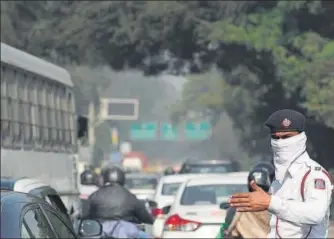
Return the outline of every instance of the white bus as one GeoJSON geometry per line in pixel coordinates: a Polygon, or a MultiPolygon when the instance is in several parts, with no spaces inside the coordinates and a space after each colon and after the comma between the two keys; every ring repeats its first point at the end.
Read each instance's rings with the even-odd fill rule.
{"type": "Polygon", "coordinates": [[[78,197],[78,178],[76,170],[77,144],[76,115],[72,81],[69,73],[64,69],[34,56],[5,44],[1,42],[1,177],[21,178],[26,177],[39,178],[59,192],[69,210],[71,210],[78,197]]]}

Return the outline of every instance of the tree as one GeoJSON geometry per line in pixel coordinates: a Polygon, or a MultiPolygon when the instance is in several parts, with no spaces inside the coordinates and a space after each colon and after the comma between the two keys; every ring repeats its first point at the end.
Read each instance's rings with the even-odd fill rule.
{"type": "MultiPolygon", "coordinates": [[[[320,66],[326,63],[332,64],[333,54],[332,46],[333,41],[313,31],[304,32],[297,28],[286,29],[287,22],[298,9],[307,10],[319,9],[319,4],[315,2],[305,7],[305,2],[294,6],[281,2],[275,8],[248,14],[244,21],[237,24],[224,20],[215,22],[208,33],[210,39],[221,43],[226,49],[220,60],[216,63],[228,76],[223,79],[225,86],[221,92],[226,99],[233,99],[231,103],[223,107],[231,116],[243,133],[243,143],[251,152],[258,153],[264,152],[267,144],[265,133],[261,124],[270,113],[280,108],[293,108],[308,114],[314,114],[314,118],[318,123],[327,125],[327,131],[325,126],[319,128],[320,124],[314,124],[309,127],[315,156],[326,166],[331,165],[329,145],[320,145],[324,135],[318,133],[326,131],[326,141],[330,142],[333,137],[333,131],[328,127],[332,127],[333,97],[333,78],[330,71],[320,66]],[[244,100],[250,104],[240,104],[244,100]],[[231,91],[235,94],[227,94],[231,91]],[[239,96],[236,92],[242,92],[239,96]],[[226,83],[230,86],[226,88],[226,83]]],[[[212,107],[211,103],[200,98],[203,94],[210,94],[197,91],[193,95],[198,96],[198,100],[208,108],[212,107]]],[[[185,89],[183,102],[187,102],[189,92],[185,89]]],[[[190,80],[189,87],[196,85],[196,81],[190,80]]],[[[204,81],[208,77],[202,76],[204,81]]],[[[187,104],[185,108],[191,107],[187,104]]]]}
{"type": "MultiPolygon", "coordinates": [[[[211,84],[221,85],[224,98],[224,108],[217,102],[208,101],[208,105],[201,103],[199,108],[206,108],[204,112],[214,113],[217,119],[223,109],[229,114],[243,134],[244,146],[252,153],[262,152],[267,145],[262,124],[269,114],[280,108],[292,108],[300,111],[313,118],[315,123],[310,126],[311,142],[316,156],[326,166],[330,165],[333,147],[321,143],[326,136],[328,142],[333,142],[334,133],[331,119],[333,110],[332,104],[331,77],[328,70],[318,67],[333,62],[334,5],[327,1],[250,1],[246,2],[218,1],[169,1],[156,3],[151,1],[121,2],[60,2],[51,4],[41,3],[44,13],[39,21],[35,21],[26,38],[36,43],[40,48],[33,50],[42,56],[48,56],[55,52],[64,55],[77,62],[95,64],[106,63],[115,69],[134,68],[140,69],[149,74],[155,74],[168,70],[174,74],[206,72],[214,66],[222,73],[221,83],[216,82],[211,84]]],[[[211,93],[197,92],[198,99],[205,98],[211,93]]],[[[184,108],[180,111],[186,113],[188,105],[182,101],[184,108]]]]}

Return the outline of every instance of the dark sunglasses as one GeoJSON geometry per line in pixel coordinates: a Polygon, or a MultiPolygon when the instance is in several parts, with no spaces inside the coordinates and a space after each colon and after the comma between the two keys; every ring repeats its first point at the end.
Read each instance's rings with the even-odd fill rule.
{"type": "Polygon", "coordinates": [[[271,135],[271,138],[274,139],[287,139],[292,137],[295,135],[285,135],[279,136],[275,135],[271,135]]]}

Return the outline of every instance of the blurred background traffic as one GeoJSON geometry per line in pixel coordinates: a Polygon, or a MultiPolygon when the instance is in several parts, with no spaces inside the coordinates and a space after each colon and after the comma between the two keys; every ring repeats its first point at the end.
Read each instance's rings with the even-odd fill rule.
{"type": "MultiPolygon", "coordinates": [[[[224,174],[239,171],[248,171],[251,165],[261,160],[270,161],[269,135],[262,123],[275,110],[286,108],[298,110],[308,117],[308,150],[312,158],[331,171],[334,167],[334,5],[331,1],[78,1],[1,1],[1,176],[16,180],[23,177],[36,178],[53,187],[61,196],[69,210],[75,211],[77,197],[86,198],[94,189],[80,185],[80,175],[88,165],[98,173],[106,167],[116,164],[128,172],[127,186],[140,197],[147,198],[156,195],[159,179],[166,169],[179,174],[224,174]],[[46,60],[62,68],[50,66],[46,60]]],[[[165,195],[173,195],[179,186],[173,183],[160,191],[165,195]]],[[[163,209],[159,205],[154,213],[163,209]]]]}

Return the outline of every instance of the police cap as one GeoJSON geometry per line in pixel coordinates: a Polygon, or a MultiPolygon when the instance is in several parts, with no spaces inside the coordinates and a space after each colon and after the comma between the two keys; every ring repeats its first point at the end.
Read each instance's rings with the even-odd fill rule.
{"type": "Polygon", "coordinates": [[[266,121],[265,124],[270,129],[271,133],[280,132],[296,131],[301,132],[305,131],[306,117],[302,114],[296,111],[289,109],[283,109],[273,113],[266,121]]]}

